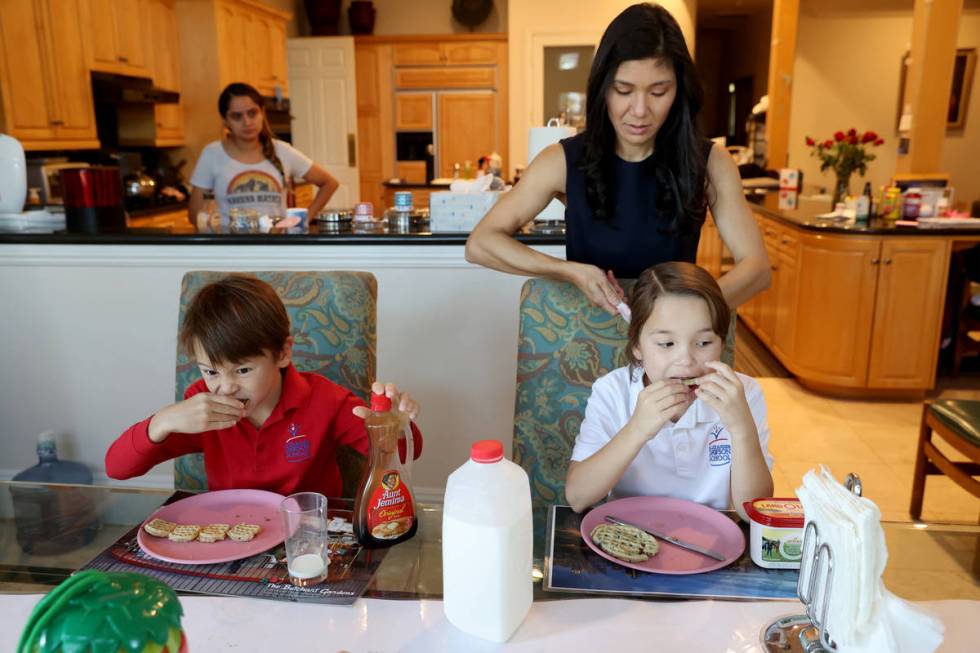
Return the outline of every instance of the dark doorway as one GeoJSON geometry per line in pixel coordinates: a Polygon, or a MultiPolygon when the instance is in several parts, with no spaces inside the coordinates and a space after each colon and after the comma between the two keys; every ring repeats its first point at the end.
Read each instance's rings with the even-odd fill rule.
{"type": "Polygon", "coordinates": [[[753,94],[754,77],[750,75],[728,82],[728,103],[726,136],[728,145],[747,145],[748,141],[746,129],[746,122],[754,105],[753,94]]]}

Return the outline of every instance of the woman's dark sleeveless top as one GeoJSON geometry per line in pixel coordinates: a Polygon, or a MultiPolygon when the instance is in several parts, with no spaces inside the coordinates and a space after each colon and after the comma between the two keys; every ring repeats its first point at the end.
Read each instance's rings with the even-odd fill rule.
{"type": "MultiPolygon", "coordinates": [[[[634,279],[649,266],[668,261],[695,262],[700,233],[700,225],[671,233],[663,233],[670,227],[673,216],[661,214],[657,207],[658,184],[655,176],[653,155],[639,162],[628,162],[616,156],[612,157],[613,167],[610,177],[614,182],[614,213],[608,221],[597,220],[588,202],[585,176],[579,166],[584,154],[584,132],[561,141],[566,161],[566,258],[571,261],[592,264],[603,270],[611,270],[616,277],[634,279]]],[[[711,141],[706,141],[705,158],[710,153],[711,141]]]]}

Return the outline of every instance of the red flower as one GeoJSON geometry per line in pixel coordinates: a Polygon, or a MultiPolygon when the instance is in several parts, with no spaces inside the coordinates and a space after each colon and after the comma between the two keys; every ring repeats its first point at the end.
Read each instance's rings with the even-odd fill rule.
{"type": "Polygon", "coordinates": [[[857,132],[856,133],[856,129],[852,128],[848,130],[847,135],[850,136],[856,136],[857,132]]]}
{"type": "Polygon", "coordinates": [[[828,139],[823,143],[824,148],[831,148],[833,145],[833,141],[828,139]]]}
{"type": "Polygon", "coordinates": [[[852,135],[848,135],[847,140],[848,143],[853,145],[858,143],[858,139],[856,134],[850,134],[852,135]]]}
{"type": "Polygon", "coordinates": [[[834,139],[839,142],[843,141],[845,138],[845,133],[841,131],[836,131],[834,135],[834,139]]]}
{"type": "Polygon", "coordinates": [[[883,140],[885,139],[878,138],[878,139],[874,141],[874,145],[877,146],[883,145],[885,141],[883,140]]]}
{"type": "Polygon", "coordinates": [[[805,141],[806,139],[806,144],[809,146],[814,146],[815,144],[815,140],[808,136],[806,136],[805,141]]]}
{"type": "Polygon", "coordinates": [[[872,131],[866,131],[861,138],[861,143],[866,143],[875,141],[878,137],[876,133],[872,131]]]}

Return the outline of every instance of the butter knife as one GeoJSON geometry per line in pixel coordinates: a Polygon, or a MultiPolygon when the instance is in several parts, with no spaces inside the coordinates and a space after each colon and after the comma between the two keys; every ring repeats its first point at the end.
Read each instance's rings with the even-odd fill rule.
{"type": "Polygon", "coordinates": [[[658,538],[674,545],[706,556],[721,561],[727,560],[726,556],[709,549],[680,540],[674,537],[649,528],[643,527],[620,519],[610,515],[606,515],[605,520],[611,523],[634,527],[658,538]]]}

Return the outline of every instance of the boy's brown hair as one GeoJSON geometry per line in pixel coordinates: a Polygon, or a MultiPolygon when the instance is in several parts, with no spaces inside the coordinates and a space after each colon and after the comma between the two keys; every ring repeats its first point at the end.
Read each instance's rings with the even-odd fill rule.
{"type": "Polygon", "coordinates": [[[239,274],[234,274],[203,287],[194,298],[186,313],[179,335],[180,346],[193,359],[197,342],[212,365],[236,362],[266,354],[278,355],[283,349],[290,334],[289,318],[284,305],[274,288],[257,278],[239,274]]]}
{"type": "Polygon", "coordinates": [[[633,352],[638,345],[642,329],[652,313],[656,299],[666,295],[683,295],[699,297],[705,300],[709,310],[712,330],[724,341],[727,337],[731,316],[731,311],[715,279],[704,269],[694,264],[685,262],[665,262],[648,268],[641,273],[632,289],[629,300],[631,318],[628,333],[628,342],[625,354],[632,368],[640,365],[633,352]]]}

